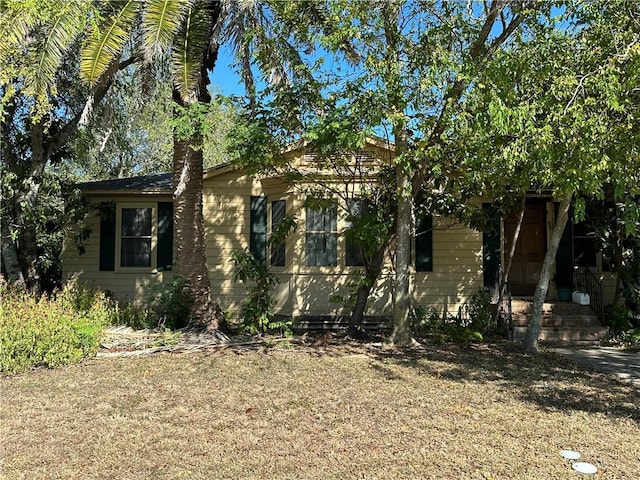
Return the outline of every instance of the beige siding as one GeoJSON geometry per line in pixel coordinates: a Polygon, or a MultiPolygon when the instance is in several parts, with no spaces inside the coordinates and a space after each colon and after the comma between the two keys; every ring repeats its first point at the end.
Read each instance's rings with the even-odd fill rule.
{"type": "MultiPolygon", "coordinates": [[[[207,260],[213,297],[225,312],[230,312],[237,319],[249,287],[233,280],[234,271],[231,255],[234,250],[243,250],[249,247],[250,225],[250,195],[264,195],[268,196],[267,225],[271,232],[271,201],[287,199],[287,214],[297,216],[298,230],[287,238],[285,266],[272,268],[280,281],[274,289],[277,313],[294,316],[344,314],[341,304],[330,301],[333,296],[348,296],[350,281],[358,268],[344,266],[345,240],[341,234],[338,240],[338,267],[305,267],[305,229],[304,188],[300,186],[290,189],[278,178],[255,178],[243,171],[224,171],[205,177],[203,192],[207,260]]],[[[434,218],[433,245],[433,272],[413,272],[411,276],[411,294],[414,305],[430,307],[453,314],[483,286],[482,234],[444,218],[434,218]]],[[[89,222],[92,233],[86,244],[86,254],[79,255],[69,236],[66,240],[63,255],[64,277],[111,291],[117,298],[143,303],[148,290],[154,285],[172,282],[173,272],[131,271],[116,268],[114,272],[99,271],[100,217],[96,214],[89,222]]],[[[373,289],[366,315],[391,315],[393,274],[388,256],[383,273],[373,289]]],[[[95,202],[116,200],[118,205],[146,205],[160,201],[171,201],[170,197],[149,194],[96,198],[95,202]]],[[[603,282],[605,304],[611,303],[615,293],[615,275],[608,273],[597,273],[603,282]]],[[[343,215],[339,208],[338,232],[343,232],[345,227],[343,215]]]]}
{"type": "Polygon", "coordinates": [[[247,286],[233,280],[233,264],[231,260],[231,255],[234,250],[243,250],[249,247],[250,219],[250,196],[260,193],[259,183],[243,172],[229,172],[205,180],[203,188],[203,208],[205,220],[206,250],[213,299],[218,301],[223,311],[233,313],[234,317],[238,316],[242,301],[246,296],[247,286]]]}
{"type": "Polygon", "coordinates": [[[600,274],[596,274],[602,282],[603,288],[603,292],[604,304],[607,305],[612,304],[615,297],[616,285],[616,274],[609,272],[604,272],[600,274]]]}
{"type": "Polygon", "coordinates": [[[433,245],[433,272],[416,272],[413,281],[413,292],[415,305],[432,306],[441,311],[446,308],[449,313],[456,314],[460,306],[468,301],[471,296],[483,286],[482,240],[482,234],[461,225],[452,225],[446,219],[434,218],[433,245]]]}

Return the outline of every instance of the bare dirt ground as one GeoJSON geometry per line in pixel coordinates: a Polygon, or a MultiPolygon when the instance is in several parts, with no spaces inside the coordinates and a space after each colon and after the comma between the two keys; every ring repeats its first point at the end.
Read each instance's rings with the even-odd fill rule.
{"type": "Polygon", "coordinates": [[[448,346],[398,351],[376,344],[338,343],[324,340],[271,347],[214,347],[197,352],[168,352],[136,357],[97,358],[76,366],[0,378],[2,459],[0,479],[389,479],[574,479],[580,476],[559,453],[562,449],[574,449],[599,469],[596,479],[640,479],[640,389],[608,376],[583,370],[563,357],[548,352],[532,357],[507,344],[464,347],[448,346]]]}

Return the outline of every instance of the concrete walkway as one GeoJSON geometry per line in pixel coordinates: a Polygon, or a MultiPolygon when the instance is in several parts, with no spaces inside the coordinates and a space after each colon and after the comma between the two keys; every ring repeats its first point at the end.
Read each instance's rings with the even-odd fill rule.
{"type": "Polygon", "coordinates": [[[633,353],[610,347],[563,347],[561,348],[555,348],[554,352],[566,356],[577,363],[588,367],[594,370],[613,375],[624,381],[629,382],[636,386],[640,387],[640,353],[633,353]]]}

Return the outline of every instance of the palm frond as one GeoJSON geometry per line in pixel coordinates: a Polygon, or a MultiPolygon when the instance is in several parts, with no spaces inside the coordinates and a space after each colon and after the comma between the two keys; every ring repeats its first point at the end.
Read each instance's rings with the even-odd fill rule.
{"type": "Polygon", "coordinates": [[[89,3],[76,4],[67,4],[61,5],[51,22],[43,26],[41,36],[37,44],[35,64],[27,78],[27,83],[34,88],[37,93],[44,93],[54,81],[56,71],[60,65],[67,49],[73,40],[84,30],[89,3]]]}
{"type": "Polygon", "coordinates": [[[194,0],[151,0],[146,3],[143,13],[142,20],[142,48],[144,53],[145,61],[150,62],[155,58],[166,54],[173,42],[175,35],[179,32],[185,18],[186,13],[194,5],[194,0]]]}
{"type": "Polygon", "coordinates": [[[174,85],[180,96],[185,103],[190,103],[198,99],[203,58],[209,48],[214,21],[208,9],[198,8],[189,8],[183,22],[183,26],[174,40],[172,59],[174,78],[174,85]]]}
{"type": "MultiPolygon", "coordinates": [[[[290,83],[295,66],[303,64],[299,50],[290,43],[288,38],[279,31],[274,30],[274,16],[278,15],[278,11],[270,8],[270,3],[253,0],[238,2],[227,0],[224,25],[220,30],[219,43],[228,43],[234,52],[237,60],[236,65],[239,69],[250,100],[254,94],[255,82],[253,65],[257,67],[270,84],[290,83]]],[[[316,22],[315,13],[310,17],[316,22]]],[[[305,19],[308,12],[303,8],[305,19]]],[[[312,2],[301,2],[305,5],[312,2]]]]}
{"type": "Polygon", "coordinates": [[[107,70],[109,66],[122,52],[130,35],[131,30],[141,4],[138,0],[127,0],[123,2],[111,3],[118,8],[113,15],[108,16],[104,25],[93,33],[82,51],[80,70],[82,78],[88,83],[92,85],[96,83],[107,70]]]}

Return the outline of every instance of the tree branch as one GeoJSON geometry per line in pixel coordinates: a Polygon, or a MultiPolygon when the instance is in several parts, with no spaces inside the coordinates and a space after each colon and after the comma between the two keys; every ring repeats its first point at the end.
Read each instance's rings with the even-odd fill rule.
{"type": "MultiPolygon", "coordinates": [[[[469,59],[479,66],[492,56],[523,22],[525,17],[523,13],[518,13],[511,21],[499,36],[492,41],[488,48],[484,48],[497,19],[502,13],[507,4],[506,0],[495,0],[490,7],[483,25],[478,36],[469,49],[469,59]]],[[[442,108],[429,137],[419,143],[419,148],[425,148],[439,144],[445,128],[444,123],[444,116],[453,104],[457,104],[469,82],[457,78],[442,100],[442,108]]],[[[413,194],[418,191],[426,176],[426,161],[412,178],[413,194]]],[[[532,8],[536,0],[524,4],[524,9],[532,8]]]]}
{"type": "MultiPolygon", "coordinates": [[[[57,133],[45,146],[45,160],[49,159],[52,153],[64,146],[70,137],[77,129],[83,116],[88,109],[92,109],[94,105],[98,104],[106,95],[113,82],[113,74],[108,74],[103,77],[102,81],[98,82],[91,95],[87,100],[82,111],[77,114],[57,132],[57,133]]],[[[134,63],[139,59],[135,55],[118,64],[114,73],[125,69],[134,63]]]]}

